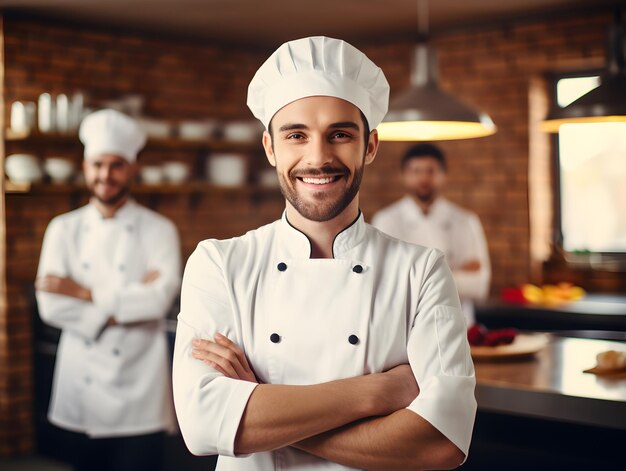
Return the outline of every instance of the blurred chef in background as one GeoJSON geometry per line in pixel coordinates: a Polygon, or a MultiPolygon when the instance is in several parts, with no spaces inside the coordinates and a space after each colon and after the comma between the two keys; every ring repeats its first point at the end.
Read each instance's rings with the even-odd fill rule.
{"type": "Polygon", "coordinates": [[[54,424],[68,431],[69,443],[74,449],[76,471],[160,469],[164,431],[173,431],[175,423],[171,393],[168,345],[162,323],[180,286],[180,249],[177,230],[171,221],[136,203],[130,196],[130,186],[136,174],[136,156],[146,143],[146,136],[132,119],[114,110],[101,110],[88,116],[81,125],[80,138],[85,147],[83,168],[87,186],[92,196],[87,206],[53,218],[46,231],[35,285],[40,316],[44,321],[62,330],[56,361],[49,419],[54,424]]]}
{"type": "Polygon", "coordinates": [[[488,250],[483,228],[477,215],[449,201],[440,195],[446,183],[447,165],[444,153],[437,147],[427,143],[420,143],[408,149],[401,162],[402,179],[407,194],[403,198],[375,214],[371,224],[394,237],[413,243],[442,250],[453,273],[468,325],[474,323],[473,301],[485,299],[488,294],[491,275],[491,270],[488,250]]]}

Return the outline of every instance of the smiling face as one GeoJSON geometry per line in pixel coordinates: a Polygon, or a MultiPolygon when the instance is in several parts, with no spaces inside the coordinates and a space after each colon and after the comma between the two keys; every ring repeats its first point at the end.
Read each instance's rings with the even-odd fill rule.
{"type": "Polygon", "coordinates": [[[266,131],[263,137],[263,144],[269,161],[277,169],[281,190],[287,201],[300,215],[309,220],[320,222],[331,220],[340,214],[354,201],[358,193],[365,165],[374,160],[378,146],[377,131],[370,132],[366,147],[365,126],[359,109],[347,101],[333,97],[316,96],[301,99],[288,104],[275,114],[271,122],[271,135],[266,131]]]}
{"type": "Polygon", "coordinates": [[[445,184],[446,178],[446,172],[441,163],[435,157],[425,156],[411,158],[404,164],[402,172],[403,183],[407,192],[423,203],[430,203],[434,201],[441,192],[445,184]]]}
{"type": "Polygon", "coordinates": [[[136,167],[120,156],[105,154],[83,161],[83,167],[86,185],[94,197],[103,204],[107,206],[115,206],[127,196],[130,190],[131,183],[136,173],[136,167]]]}

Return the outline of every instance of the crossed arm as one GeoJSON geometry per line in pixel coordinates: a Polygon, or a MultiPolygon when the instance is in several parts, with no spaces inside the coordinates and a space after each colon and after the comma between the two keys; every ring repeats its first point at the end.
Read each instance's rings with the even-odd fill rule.
{"type": "MultiPolygon", "coordinates": [[[[309,386],[296,386],[259,384],[252,393],[240,422],[235,441],[235,453],[244,454],[291,446],[330,461],[357,468],[389,470],[394,469],[444,469],[458,467],[464,458],[463,453],[425,419],[405,408],[420,393],[409,365],[402,365],[384,373],[373,374],[309,386]]],[[[227,338],[219,334],[213,340],[194,340],[192,355],[229,378],[258,383],[243,351],[227,338]]]]}
{"type": "Polygon", "coordinates": [[[162,318],[178,289],[180,281],[180,257],[177,231],[173,225],[164,225],[158,232],[158,239],[144,239],[141,243],[149,248],[151,270],[147,272],[141,282],[129,283],[120,288],[113,284],[101,283],[91,288],[82,285],[71,275],[70,260],[76,256],[75,248],[69,244],[67,233],[72,230],[62,219],[56,218],[49,224],[44,237],[37,277],[35,283],[39,312],[44,321],[61,329],[67,329],[85,338],[96,339],[106,327],[117,324],[132,325],[162,318]]]}
{"type": "MultiPolygon", "coordinates": [[[[92,291],[88,288],[80,284],[70,277],[65,277],[47,274],[36,279],[35,283],[35,287],[38,291],[66,296],[81,301],[93,303],[92,291]]],[[[160,274],[158,270],[152,270],[145,275],[142,281],[143,285],[151,283],[159,278],[160,274]]],[[[110,315],[106,321],[106,326],[118,325],[114,315],[110,315]]]]}
{"type": "Polygon", "coordinates": [[[223,253],[229,246],[208,241],[200,244],[188,260],[183,281],[173,366],[174,401],[181,431],[188,449],[196,455],[216,454],[231,456],[274,450],[290,446],[343,465],[368,469],[437,469],[457,467],[463,460],[468,449],[476,406],[473,395],[475,382],[463,318],[452,276],[441,253],[434,250],[427,252],[425,272],[413,310],[416,314],[407,338],[407,355],[411,365],[402,365],[386,372],[310,385],[259,384],[241,348],[243,332],[240,319],[234,314],[223,264],[223,253]]]}

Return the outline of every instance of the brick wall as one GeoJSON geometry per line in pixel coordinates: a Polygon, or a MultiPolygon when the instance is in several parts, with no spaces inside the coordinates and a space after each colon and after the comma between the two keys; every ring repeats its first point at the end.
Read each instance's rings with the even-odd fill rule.
{"type": "MultiPolygon", "coordinates": [[[[536,283],[566,281],[576,282],[592,291],[621,292],[626,291],[626,277],[618,273],[574,270],[558,260],[531,270],[529,212],[529,134],[538,132],[541,142],[545,141],[545,135],[536,129],[538,121],[529,108],[529,92],[531,82],[541,82],[544,94],[549,92],[548,73],[599,68],[604,65],[606,33],[613,17],[609,12],[584,15],[563,15],[534,21],[508,22],[498,26],[460,30],[438,35],[434,39],[439,58],[441,87],[486,111],[498,126],[498,132],[493,136],[480,139],[440,142],[449,160],[447,197],[478,214],[486,231],[493,270],[491,292],[496,295],[503,287],[517,285],[530,280],[536,283]]],[[[402,195],[397,171],[400,157],[407,145],[396,143],[385,143],[375,163],[364,180],[363,207],[367,216],[402,195]]],[[[364,51],[384,69],[392,88],[392,94],[408,85],[410,44],[401,43],[384,46],[364,46],[364,51]]],[[[540,152],[541,168],[533,173],[533,178],[549,185],[552,155],[549,146],[535,145],[535,152],[540,152]]],[[[548,217],[549,227],[534,228],[542,237],[551,236],[553,229],[548,217]]],[[[540,204],[551,205],[551,198],[540,194],[540,204]]],[[[534,218],[545,225],[546,218],[540,215],[534,218]]]]}
{"type": "MultiPolygon", "coordinates": [[[[448,198],[478,213],[484,225],[493,265],[493,291],[529,280],[528,139],[529,129],[528,82],[550,70],[596,66],[604,55],[605,29],[612,19],[609,13],[555,18],[443,34],[436,37],[442,86],[481,106],[498,125],[498,134],[482,139],[441,143],[450,163],[448,198]]],[[[4,96],[7,105],[16,100],[34,100],[41,92],[70,93],[79,88],[88,91],[93,99],[115,98],[126,93],[141,93],[147,97],[146,110],[152,116],[175,119],[212,117],[230,119],[250,117],[244,103],[248,81],[266,54],[219,47],[201,42],[165,40],[143,35],[113,33],[28,19],[7,17],[5,24],[6,74],[4,96]]],[[[0,406],[15,413],[0,416],[0,455],[28,451],[33,445],[30,302],[27,287],[34,279],[41,241],[46,225],[53,216],[84,203],[85,199],[61,193],[52,195],[6,195],[8,308],[0,319],[0,326],[11,325],[11,338],[0,336],[0,406]],[[7,378],[20,379],[9,383],[7,378]]],[[[138,195],[138,199],[174,220],[181,232],[183,257],[187,257],[197,242],[208,237],[231,237],[279,217],[284,202],[276,195],[257,200],[236,192],[217,192],[192,198],[184,194],[138,195]]],[[[362,207],[369,220],[375,211],[402,196],[397,166],[406,144],[384,143],[376,162],[367,169],[362,192],[362,207]]],[[[394,91],[408,85],[410,42],[388,44],[383,41],[357,45],[383,68],[394,91]]],[[[165,153],[146,150],[145,159],[153,162],[165,158],[196,159],[192,151],[165,153]]],[[[50,146],[43,153],[71,152],[79,163],[80,147],[60,148],[50,146]]],[[[7,153],[20,151],[18,144],[8,144],[7,153]]],[[[597,287],[616,288],[614,283],[597,287]]]]}
{"type": "MultiPolygon", "coordinates": [[[[528,183],[529,171],[529,134],[537,134],[538,121],[529,108],[529,92],[532,81],[546,83],[547,73],[601,69],[604,65],[607,30],[613,19],[611,12],[582,15],[564,15],[546,18],[542,21],[513,23],[479,31],[450,33],[437,39],[440,54],[442,83],[485,108],[499,127],[496,136],[483,139],[445,143],[444,147],[452,157],[450,197],[478,212],[485,227],[493,265],[492,293],[497,293],[500,288],[526,281],[530,278],[535,282],[571,281],[594,291],[626,293],[626,276],[622,273],[599,270],[574,270],[558,259],[540,267],[540,272],[532,277],[530,271],[528,183]]],[[[546,168],[550,168],[551,150],[545,149],[546,168]]],[[[532,178],[549,180],[555,176],[534,174],[532,178]]],[[[552,233],[552,228],[541,227],[538,232],[548,235],[552,233]]],[[[537,145],[533,151],[540,154],[542,145],[537,145]]],[[[550,204],[552,198],[544,198],[545,204],[550,204]]]]}
{"type": "MultiPolygon", "coordinates": [[[[226,120],[251,117],[245,106],[247,83],[263,57],[199,42],[165,40],[147,36],[91,31],[34,20],[7,17],[5,34],[6,68],[4,99],[9,105],[16,100],[36,100],[40,92],[70,93],[80,89],[88,92],[92,103],[137,92],[147,97],[145,111],[150,116],[175,120],[215,117],[226,120]]],[[[36,272],[41,243],[46,226],[52,217],[86,203],[86,196],[60,193],[7,194],[6,216],[8,260],[6,266],[8,285],[8,306],[0,319],[0,325],[11,335],[0,335],[0,455],[23,453],[33,448],[33,414],[31,288],[36,272]]],[[[270,195],[260,199],[234,191],[216,192],[204,194],[139,194],[137,199],[174,220],[180,232],[183,256],[187,258],[199,240],[209,237],[229,237],[277,218],[284,204],[280,197],[270,195]]],[[[7,142],[7,154],[24,151],[43,156],[58,155],[71,156],[80,164],[82,151],[81,146],[54,142],[42,144],[7,142]]],[[[141,155],[144,161],[156,163],[168,159],[185,160],[194,165],[205,157],[196,149],[148,149],[141,155]]],[[[3,115],[8,117],[8,105],[3,115]]]]}

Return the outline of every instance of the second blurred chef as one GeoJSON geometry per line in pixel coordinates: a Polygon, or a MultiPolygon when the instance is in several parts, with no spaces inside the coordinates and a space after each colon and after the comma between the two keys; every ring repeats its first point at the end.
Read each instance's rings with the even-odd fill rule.
{"type": "Polygon", "coordinates": [[[407,193],[405,197],[374,215],[372,224],[379,229],[401,240],[442,250],[453,273],[468,325],[474,322],[473,301],[484,299],[488,294],[491,275],[491,268],[487,244],[481,223],[477,215],[449,201],[441,195],[446,183],[447,163],[443,152],[436,146],[426,143],[422,143],[409,148],[402,160],[402,179],[407,193]]]}
{"type": "Polygon", "coordinates": [[[102,110],[87,117],[81,126],[80,137],[85,147],[84,174],[92,197],[88,205],[52,219],[45,234],[36,284],[39,312],[44,321],[62,330],[55,368],[53,391],[49,413],[49,421],[67,431],[76,454],[76,470],[116,469],[158,469],[163,431],[172,429],[175,425],[169,380],[169,360],[167,342],[161,323],[168,311],[180,285],[180,250],[177,230],[171,221],[139,205],[130,198],[130,185],[136,174],[135,157],[147,141],[145,135],[131,118],[112,110],[102,110]]]}

